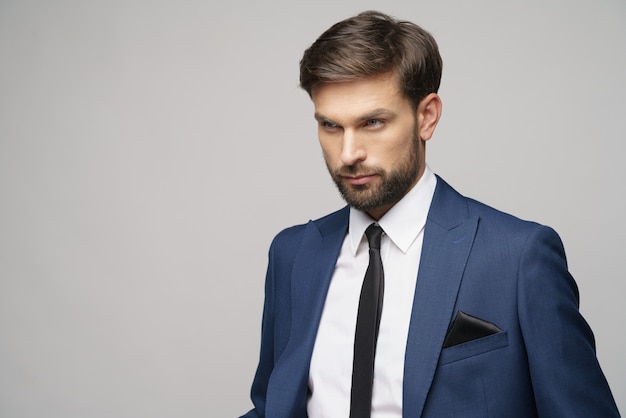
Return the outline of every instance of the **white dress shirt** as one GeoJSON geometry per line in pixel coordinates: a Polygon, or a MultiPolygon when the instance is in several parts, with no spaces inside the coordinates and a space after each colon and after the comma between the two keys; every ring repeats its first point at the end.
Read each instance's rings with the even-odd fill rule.
{"type": "MultiPolygon", "coordinates": [[[[383,306],[376,352],[372,406],[372,418],[400,418],[402,414],[402,401],[404,358],[410,318],[423,240],[423,232],[437,179],[427,166],[424,173],[413,188],[378,221],[384,232],[381,244],[381,252],[385,281],[383,306]]],[[[368,243],[363,231],[374,221],[365,213],[351,208],[348,231],[340,251],[324,306],[311,360],[309,382],[308,416],[312,418],[345,418],[349,416],[354,336],[361,287],[369,260],[368,243]]]]}

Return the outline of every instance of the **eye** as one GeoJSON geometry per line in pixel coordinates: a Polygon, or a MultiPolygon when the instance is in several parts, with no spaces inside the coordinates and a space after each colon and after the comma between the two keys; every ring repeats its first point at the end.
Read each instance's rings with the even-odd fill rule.
{"type": "Polygon", "coordinates": [[[382,120],[378,119],[370,119],[365,122],[365,126],[368,128],[378,128],[382,126],[383,126],[384,122],[382,120]]]}
{"type": "Polygon", "coordinates": [[[325,129],[328,130],[333,130],[337,128],[338,126],[338,125],[332,122],[326,120],[322,120],[321,122],[320,120],[320,126],[325,129]]]}

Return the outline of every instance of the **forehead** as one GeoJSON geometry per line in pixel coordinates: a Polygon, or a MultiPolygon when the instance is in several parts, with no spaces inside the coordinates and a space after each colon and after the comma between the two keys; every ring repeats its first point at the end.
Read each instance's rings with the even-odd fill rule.
{"type": "Polygon", "coordinates": [[[326,83],[316,86],[312,92],[312,98],[314,103],[316,115],[332,118],[341,117],[358,117],[375,109],[386,109],[393,112],[400,111],[409,101],[401,92],[397,78],[393,75],[386,74],[373,77],[362,78],[350,81],[326,83]]]}

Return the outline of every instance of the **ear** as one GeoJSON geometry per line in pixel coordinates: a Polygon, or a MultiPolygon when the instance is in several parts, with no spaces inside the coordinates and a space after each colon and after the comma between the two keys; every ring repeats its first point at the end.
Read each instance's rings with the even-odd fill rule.
{"type": "Polygon", "coordinates": [[[431,93],[422,99],[418,105],[417,112],[417,131],[418,136],[421,140],[426,141],[430,139],[434,132],[442,113],[442,103],[440,97],[435,93],[431,93]]]}

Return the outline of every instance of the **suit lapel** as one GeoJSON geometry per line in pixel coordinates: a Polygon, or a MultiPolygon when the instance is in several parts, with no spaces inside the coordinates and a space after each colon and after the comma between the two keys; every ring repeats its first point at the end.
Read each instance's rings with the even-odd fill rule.
{"type": "Polygon", "coordinates": [[[471,249],[478,224],[478,218],[469,218],[467,204],[464,199],[442,180],[438,177],[438,183],[425,227],[423,247],[416,286],[405,357],[403,397],[403,414],[404,418],[421,416],[434,375],[443,343],[452,315],[465,266],[471,249]]]}
{"type": "Polygon", "coordinates": [[[290,338],[272,375],[270,385],[275,385],[277,397],[273,399],[276,403],[271,406],[268,398],[268,416],[281,416],[300,416],[306,412],[307,380],[313,347],[326,296],[338,255],[348,227],[349,208],[344,209],[317,222],[309,222],[306,226],[303,239],[294,261],[291,277],[291,294],[292,312],[290,338]]]}
{"type": "Polygon", "coordinates": [[[338,255],[346,233],[348,223],[347,216],[345,222],[330,230],[318,229],[314,223],[310,223],[301,248],[297,255],[292,274],[292,298],[293,302],[292,311],[292,335],[291,340],[296,345],[303,343],[312,350],[325,300],[338,255]]]}

